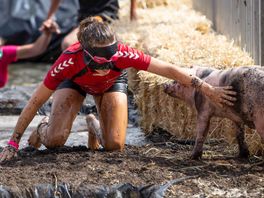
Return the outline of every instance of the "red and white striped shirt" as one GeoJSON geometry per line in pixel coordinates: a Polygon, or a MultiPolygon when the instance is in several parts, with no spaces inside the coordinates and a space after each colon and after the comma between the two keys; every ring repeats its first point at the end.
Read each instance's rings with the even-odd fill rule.
{"type": "MultiPolygon", "coordinates": [[[[69,47],[57,60],[48,72],[44,80],[45,86],[54,91],[60,83],[66,79],[70,79],[84,68],[86,67],[83,55],[83,51],[79,42],[77,42],[69,47]]],[[[73,81],[81,87],[85,91],[90,94],[100,94],[104,92],[112,86],[117,78],[121,75],[121,71],[111,70],[107,75],[103,76],[97,76],[93,75],[95,72],[88,68],[87,72],[83,75],[79,77],[73,79],[73,81]]],[[[132,67],[139,70],[147,70],[150,63],[151,57],[147,55],[140,51],[123,44],[118,43],[118,60],[114,62],[116,67],[122,70],[127,68],[132,67]]]]}

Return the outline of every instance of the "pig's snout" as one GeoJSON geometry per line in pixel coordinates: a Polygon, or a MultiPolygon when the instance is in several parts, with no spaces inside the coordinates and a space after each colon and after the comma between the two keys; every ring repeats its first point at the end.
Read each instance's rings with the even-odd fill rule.
{"type": "Polygon", "coordinates": [[[164,83],[163,86],[164,92],[167,93],[168,93],[169,85],[166,83],[164,83]]]}
{"type": "Polygon", "coordinates": [[[171,93],[173,89],[172,90],[171,82],[170,84],[168,83],[164,83],[163,85],[164,91],[165,93],[170,94],[171,93]]]}

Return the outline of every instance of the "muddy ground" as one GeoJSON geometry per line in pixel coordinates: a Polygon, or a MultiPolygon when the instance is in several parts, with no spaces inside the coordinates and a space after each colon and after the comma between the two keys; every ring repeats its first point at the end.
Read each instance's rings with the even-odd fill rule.
{"type": "MultiPolygon", "coordinates": [[[[35,150],[25,146],[29,132],[24,134],[21,149],[17,158],[4,164],[0,165],[0,198],[23,197],[27,198],[32,197],[36,198],[43,197],[72,197],[121,198],[125,197],[129,198],[146,197],[150,198],[171,197],[256,197],[264,197],[264,166],[263,157],[251,156],[249,160],[242,160],[237,158],[237,148],[220,140],[208,140],[205,146],[203,159],[198,161],[190,160],[190,156],[194,141],[178,140],[163,131],[156,131],[144,139],[141,135],[137,123],[137,113],[134,105],[129,103],[129,117],[130,125],[128,129],[126,149],[122,152],[113,152],[91,151],[86,146],[87,137],[83,132],[75,133],[85,128],[84,117],[78,117],[71,140],[67,146],[56,150],[35,150]]],[[[0,120],[0,152],[8,139],[13,128],[16,117],[2,116],[0,120]]],[[[28,130],[32,130],[37,124],[41,117],[38,118],[28,130]]],[[[50,109],[43,109],[44,113],[50,109]]]]}
{"type": "Polygon", "coordinates": [[[193,141],[180,141],[174,139],[168,135],[162,135],[156,132],[149,137],[152,143],[142,146],[135,146],[127,145],[123,152],[113,152],[91,151],[84,146],[74,147],[66,147],[56,150],[47,150],[37,151],[28,147],[21,150],[17,158],[0,166],[0,188],[2,184],[2,194],[4,189],[13,195],[19,195],[25,197],[52,197],[50,193],[58,192],[62,197],[264,197],[264,165],[261,157],[252,156],[249,160],[241,160],[236,157],[237,153],[235,148],[219,140],[211,140],[206,143],[203,160],[197,161],[188,159],[193,146],[193,141]],[[102,192],[111,187],[116,188],[123,184],[120,196],[117,192],[103,195],[102,192]],[[40,184],[49,184],[50,192],[43,190],[36,194],[36,186],[40,184]],[[67,196],[63,196],[63,190],[55,187],[58,185],[65,185],[67,190],[67,196]],[[168,182],[174,183],[172,186],[168,182]]]}

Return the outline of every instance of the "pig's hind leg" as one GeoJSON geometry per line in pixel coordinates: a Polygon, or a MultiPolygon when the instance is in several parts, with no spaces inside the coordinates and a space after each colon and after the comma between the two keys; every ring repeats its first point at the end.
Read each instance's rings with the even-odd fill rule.
{"type": "Polygon", "coordinates": [[[236,131],[236,138],[238,143],[239,149],[239,158],[248,158],[249,154],[249,152],[247,144],[245,141],[245,131],[244,124],[242,123],[235,123],[236,131]]]}

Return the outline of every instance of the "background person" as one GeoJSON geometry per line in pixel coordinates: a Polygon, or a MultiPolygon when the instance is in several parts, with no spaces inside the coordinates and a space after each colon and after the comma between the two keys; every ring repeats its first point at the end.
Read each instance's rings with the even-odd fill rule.
{"type": "Polygon", "coordinates": [[[33,43],[24,45],[12,45],[0,46],[0,88],[5,86],[8,80],[8,65],[11,63],[21,59],[24,59],[37,56],[43,53],[47,48],[50,42],[52,37],[52,33],[57,31],[58,30],[58,26],[54,21],[50,21],[50,26],[44,28],[43,32],[39,38],[33,43]]]}
{"type": "MultiPolygon", "coordinates": [[[[84,0],[79,0],[79,5],[80,7],[78,11],[78,20],[79,22],[88,17],[93,16],[91,17],[96,17],[106,22],[110,22],[119,18],[118,16],[119,6],[118,0],[88,0],[90,1],[84,0]]],[[[71,32],[68,33],[64,38],[61,44],[61,47],[62,51],[64,50],[72,44],[78,41],[77,36],[76,37],[78,30],[78,26],[74,28],[73,28],[71,32]]],[[[62,0],[52,0],[52,1],[49,12],[48,13],[47,20],[43,22],[43,23],[40,29],[41,30],[45,27],[49,27],[50,25],[50,21],[54,16],[58,8],[61,1],[62,0]]],[[[137,5],[137,1],[135,0],[131,0],[130,9],[130,19],[132,20],[136,20],[137,18],[136,9],[137,5]]]]}
{"type": "MultiPolygon", "coordinates": [[[[51,2],[50,0],[39,0],[35,1],[29,0],[1,0],[0,13],[0,36],[4,42],[0,42],[0,45],[22,45],[29,44],[35,42],[41,34],[39,29],[43,22],[47,18],[47,14],[50,8],[51,2]]],[[[58,9],[54,16],[54,19],[59,26],[61,34],[53,34],[52,38],[46,50],[41,54],[35,57],[28,58],[27,61],[34,62],[46,62],[53,63],[58,58],[61,53],[61,43],[63,39],[72,29],[76,27],[77,23],[77,11],[79,7],[79,0],[63,0],[60,4],[58,9]]]]}
{"type": "Polygon", "coordinates": [[[0,162],[13,158],[16,155],[21,137],[41,106],[46,102],[53,93],[53,102],[50,117],[45,117],[38,126],[32,133],[28,141],[30,145],[37,148],[42,144],[49,148],[56,148],[64,145],[70,133],[73,122],[84,100],[87,93],[92,94],[96,104],[99,120],[93,115],[87,115],[87,123],[89,135],[88,146],[93,149],[97,149],[100,143],[107,151],[120,150],[124,148],[128,118],[127,95],[127,81],[125,69],[131,67],[141,70],[145,70],[152,73],[176,80],[186,86],[192,86],[197,89],[210,98],[213,103],[220,106],[224,104],[231,105],[233,104],[235,92],[230,90],[232,87],[213,87],[200,79],[187,73],[181,68],[175,65],[154,58],[117,41],[115,34],[107,24],[91,18],[87,18],[81,22],[78,34],[78,42],[70,46],[58,59],[50,69],[44,80],[37,88],[19,117],[13,133],[9,142],[0,155],[0,162]]]}

